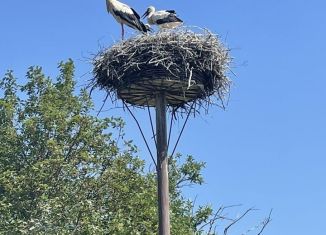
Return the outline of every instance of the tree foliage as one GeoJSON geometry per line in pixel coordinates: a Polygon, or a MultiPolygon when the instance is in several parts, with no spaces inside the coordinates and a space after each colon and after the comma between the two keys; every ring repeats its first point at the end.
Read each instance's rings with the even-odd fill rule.
{"type": "MultiPolygon", "coordinates": [[[[157,211],[156,176],[154,172],[144,171],[145,162],[137,156],[137,149],[133,142],[124,140],[124,121],[119,118],[100,118],[93,115],[93,103],[85,89],[75,91],[74,66],[72,61],[59,64],[59,76],[54,79],[45,76],[40,67],[30,67],[26,75],[26,84],[18,85],[12,71],[8,71],[0,83],[0,233],[9,234],[155,234],[158,228],[157,211]]],[[[189,155],[181,165],[179,155],[170,159],[170,182],[172,234],[200,234],[199,228],[208,221],[212,213],[211,207],[203,206],[194,211],[193,203],[183,197],[181,189],[184,185],[204,183],[201,174],[204,164],[196,161],[189,155]]]]}

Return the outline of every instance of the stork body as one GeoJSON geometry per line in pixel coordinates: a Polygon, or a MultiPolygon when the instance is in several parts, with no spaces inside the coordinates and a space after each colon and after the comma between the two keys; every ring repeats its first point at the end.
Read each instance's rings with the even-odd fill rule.
{"type": "Polygon", "coordinates": [[[126,25],[143,33],[145,33],[148,31],[145,25],[140,21],[140,17],[136,11],[134,9],[127,5],[116,0],[106,0],[107,8],[108,12],[112,14],[116,21],[121,24],[121,29],[122,41],[124,38],[124,25],[126,25]]]}
{"type": "Polygon", "coordinates": [[[156,25],[160,27],[162,29],[171,29],[180,26],[183,22],[181,19],[177,17],[176,12],[173,10],[165,10],[155,11],[155,8],[152,6],[150,6],[145,13],[144,12],[143,18],[147,17],[148,23],[151,25],[156,25]]]}

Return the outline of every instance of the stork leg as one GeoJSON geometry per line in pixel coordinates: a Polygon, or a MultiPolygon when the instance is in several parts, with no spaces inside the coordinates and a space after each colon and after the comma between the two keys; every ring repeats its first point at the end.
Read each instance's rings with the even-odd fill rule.
{"type": "Polygon", "coordinates": [[[124,40],[124,28],[123,24],[121,24],[122,34],[122,40],[124,40]]]}

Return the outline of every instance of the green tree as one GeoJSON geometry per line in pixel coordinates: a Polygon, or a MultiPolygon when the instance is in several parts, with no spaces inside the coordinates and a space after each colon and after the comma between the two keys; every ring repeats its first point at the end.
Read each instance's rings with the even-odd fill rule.
{"type": "MultiPolygon", "coordinates": [[[[156,234],[158,229],[157,211],[156,172],[144,170],[145,164],[137,154],[137,149],[133,142],[124,140],[124,121],[120,118],[101,118],[94,116],[93,103],[85,89],[75,91],[74,66],[72,60],[59,64],[59,76],[53,80],[45,76],[40,67],[31,67],[26,74],[26,84],[18,85],[12,71],[8,71],[0,83],[0,234],[152,234],[156,234]]],[[[210,206],[199,206],[195,210],[193,202],[183,198],[182,189],[185,185],[202,184],[203,180],[201,173],[206,164],[194,160],[193,156],[187,156],[183,162],[180,154],[169,159],[172,234],[180,235],[195,234],[217,234],[214,230],[214,225],[218,220],[227,218],[222,217],[223,207],[213,213],[210,206]]],[[[231,225],[238,220],[231,220],[231,225]]]]}
{"type": "MultiPolygon", "coordinates": [[[[158,228],[157,211],[156,177],[154,172],[144,172],[144,161],[137,156],[137,149],[132,142],[123,140],[123,132],[124,122],[119,118],[99,118],[93,115],[93,104],[86,90],[82,88],[76,96],[74,76],[74,65],[72,61],[59,64],[60,75],[53,80],[45,76],[40,67],[32,67],[28,69],[26,84],[18,85],[12,71],[8,72],[0,82],[1,96],[0,103],[0,233],[9,234],[155,234],[158,228]]],[[[212,211],[207,207],[202,207],[194,214],[192,202],[184,199],[181,190],[183,184],[201,184],[203,180],[200,173],[205,164],[196,162],[190,155],[182,165],[177,164],[180,155],[170,160],[171,184],[171,202],[172,234],[193,234],[201,223],[205,223],[212,211]]]]}

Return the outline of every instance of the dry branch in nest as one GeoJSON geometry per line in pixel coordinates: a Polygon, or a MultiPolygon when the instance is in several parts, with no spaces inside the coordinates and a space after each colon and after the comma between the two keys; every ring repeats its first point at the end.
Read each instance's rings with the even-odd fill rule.
{"type": "Polygon", "coordinates": [[[155,97],[158,92],[165,92],[168,105],[175,110],[183,111],[190,108],[189,103],[195,102],[195,109],[198,110],[202,107],[208,108],[212,103],[224,107],[224,102],[228,95],[231,82],[227,76],[231,60],[228,49],[222,44],[217,36],[206,30],[202,30],[196,33],[188,29],[182,28],[177,30],[161,31],[157,33],[145,36],[141,35],[116,44],[109,48],[99,52],[93,60],[94,85],[106,90],[113,101],[120,99],[130,104],[137,106],[155,106],[155,97]]]}

